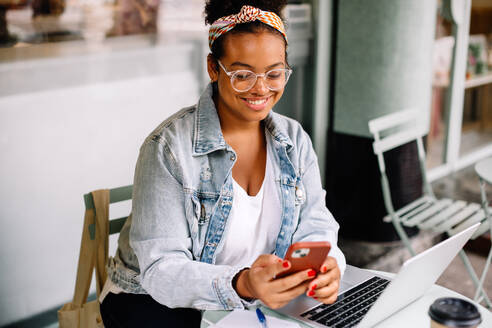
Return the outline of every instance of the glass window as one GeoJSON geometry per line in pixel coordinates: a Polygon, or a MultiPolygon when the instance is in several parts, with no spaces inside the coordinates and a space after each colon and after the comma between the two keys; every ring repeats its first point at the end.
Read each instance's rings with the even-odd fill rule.
{"type": "Polygon", "coordinates": [[[464,104],[463,112],[462,135],[460,147],[460,157],[464,156],[481,148],[492,143],[492,22],[492,2],[488,1],[473,1],[470,22],[470,37],[469,41],[464,104]]]}
{"type": "MultiPolygon", "coordinates": [[[[488,1],[474,0],[472,6],[470,24],[470,37],[469,41],[462,123],[461,139],[459,157],[461,158],[492,143],[492,23],[492,2],[488,1]]],[[[434,51],[433,94],[430,127],[427,143],[427,168],[433,168],[443,164],[443,157],[445,150],[445,139],[448,126],[446,108],[447,95],[449,83],[450,67],[454,42],[451,24],[443,18],[439,10],[436,28],[436,38],[434,51]]]]}
{"type": "Polygon", "coordinates": [[[126,35],[153,35],[173,31],[204,31],[205,27],[202,16],[203,6],[202,0],[80,0],[0,0],[0,44],[3,48],[8,47],[26,47],[38,44],[79,40],[94,43],[100,43],[109,38],[126,35]]]}

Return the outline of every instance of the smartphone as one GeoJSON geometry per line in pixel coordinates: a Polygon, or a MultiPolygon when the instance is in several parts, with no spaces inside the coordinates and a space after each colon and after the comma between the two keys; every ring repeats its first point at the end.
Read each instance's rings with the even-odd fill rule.
{"type": "Polygon", "coordinates": [[[290,261],[291,267],[287,270],[277,275],[276,277],[282,277],[300,271],[307,269],[312,269],[319,272],[321,266],[325,260],[331,248],[331,244],[328,242],[298,242],[291,245],[288,250],[284,259],[290,261]]]}

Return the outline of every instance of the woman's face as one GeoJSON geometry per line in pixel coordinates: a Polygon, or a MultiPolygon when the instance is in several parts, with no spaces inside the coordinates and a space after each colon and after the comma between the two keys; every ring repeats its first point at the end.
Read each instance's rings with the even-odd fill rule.
{"type": "MultiPolygon", "coordinates": [[[[209,57],[208,64],[210,78],[218,83],[217,107],[221,121],[226,120],[233,120],[237,122],[258,122],[264,119],[283,94],[283,89],[272,91],[267,88],[264,78],[259,77],[253,87],[245,92],[238,92],[233,89],[228,75],[209,57]]],[[[270,32],[265,31],[258,33],[248,33],[230,34],[223,40],[224,54],[220,61],[227,71],[248,70],[260,74],[276,68],[286,68],[284,39],[270,32]]]]}

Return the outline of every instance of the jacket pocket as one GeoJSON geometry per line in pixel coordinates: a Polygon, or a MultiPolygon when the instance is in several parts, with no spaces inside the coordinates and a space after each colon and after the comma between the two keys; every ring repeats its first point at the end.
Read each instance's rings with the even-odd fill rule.
{"type": "Polygon", "coordinates": [[[193,251],[195,258],[199,257],[203,248],[206,234],[212,214],[215,209],[219,196],[218,194],[198,192],[193,192],[190,196],[190,208],[188,220],[190,227],[191,235],[193,243],[193,251]]]}

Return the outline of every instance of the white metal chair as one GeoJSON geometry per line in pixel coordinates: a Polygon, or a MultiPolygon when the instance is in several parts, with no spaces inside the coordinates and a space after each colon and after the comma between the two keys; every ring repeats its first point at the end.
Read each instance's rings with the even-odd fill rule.
{"type": "MultiPolygon", "coordinates": [[[[381,182],[385,206],[388,214],[383,220],[387,222],[392,222],[398,234],[406,247],[413,257],[415,252],[403,227],[417,227],[422,230],[431,230],[437,233],[446,233],[451,236],[478,222],[482,223],[472,237],[474,239],[491,229],[491,225],[480,205],[460,200],[444,199],[436,199],[431,186],[427,179],[424,147],[422,138],[426,134],[426,130],[422,113],[415,109],[408,109],[380,117],[369,121],[369,129],[374,137],[373,149],[378,158],[378,163],[381,175],[381,182]],[[423,196],[395,211],[393,204],[384,159],[384,153],[410,142],[416,142],[422,176],[423,196]]],[[[461,250],[459,254],[477,290],[475,301],[484,301],[487,307],[492,308],[492,304],[484,290],[465,252],[461,250]]]]}
{"type": "MultiPolygon", "coordinates": [[[[492,213],[489,207],[489,202],[486,193],[486,184],[492,185],[492,157],[482,160],[475,165],[475,170],[479,178],[480,183],[482,206],[483,210],[487,218],[489,224],[489,228],[490,238],[492,241],[492,213]]],[[[492,261],[492,244],[481,276],[480,283],[475,295],[476,300],[479,296],[479,292],[482,287],[490,265],[492,261]]],[[[483,229],[485,228],[485,224],[481,224],[484,226],[483,229]]]]}

